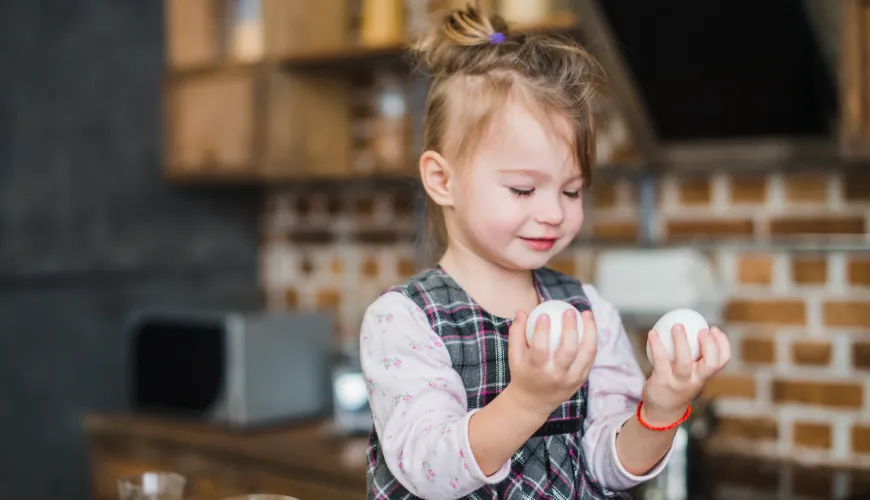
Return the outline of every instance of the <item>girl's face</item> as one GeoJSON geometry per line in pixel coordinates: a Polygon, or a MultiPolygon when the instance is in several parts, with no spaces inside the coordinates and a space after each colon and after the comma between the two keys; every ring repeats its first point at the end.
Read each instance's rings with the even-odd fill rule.
{"type": "Polygon", "coordinates": [[[509,102],[468,164],[459,169],[456,183],[452,186],[454,191],[452,225],[460,244],[487,260],[510,269],[526,270],[540,268],[568,245],[580,230],[583,220],[581,175],[571,150],[558,132],[570,130],[567,120],[553,120],[552,124],[542,123],[522,105],[509,102]]]}

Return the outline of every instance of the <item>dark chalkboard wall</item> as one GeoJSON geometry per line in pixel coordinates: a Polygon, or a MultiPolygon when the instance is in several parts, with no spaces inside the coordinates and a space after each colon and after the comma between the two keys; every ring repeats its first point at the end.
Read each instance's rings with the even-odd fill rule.
{"type": "Polygon", "coordinates": [[[80,421],[89,410],[124,410],[126,393],[123,327],[125,315],[134,308],[151,304],[190,304],[219,307],[257,307],[257,265],[259,193],[252,191],[185,191],[171,188],[161,180],[161,72],[163,57],[162,1],[156,0],[8,0],[0,3],[0,434],[0,498],[87,498],[89,491],[87,456],[80,421]]]}

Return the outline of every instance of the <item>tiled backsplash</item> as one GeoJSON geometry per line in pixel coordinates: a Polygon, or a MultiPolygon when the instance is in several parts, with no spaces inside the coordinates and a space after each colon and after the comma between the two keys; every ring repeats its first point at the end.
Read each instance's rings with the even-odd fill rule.
{"type": "MultiPolygon", "coordinates": [[[[721,421],[715,446],[816,462],[870,466],[870,251],[800,251],[783,247],[771,248],[761,243],[806,235],[809,241],[822,242],[830,237],[866,235],[870,218],[870,175],[861,173],[821,170],[815,172],[669,175],[656,179],[658,204],[653,233],[660,242],[678,244],[704,241],[729,293],[725,326],[734,346],[734,361],[708,385],[707,394],[716,398],[721,421]],[[731,245],[737,241],[759,245],[731,245]]],[[[413,197],[406,188],[357,191],[351,196],[271,193],[263,222],[262,283],[269,308],[322,308],[336,311],[339,319],[337,338],[355,338],[364,309],[385,288],[411,275],[415,269],[413,197]]],[[[594,186],[582,239],[553,262],[553,267],[593,283],[595,250],[583,241],[620,244],[636,240],[638,232],[636,186],[629,180],[601,181],[594,186]]],[[[645,365],[645,356],[639,351],[638,359],[645,365]]]]}

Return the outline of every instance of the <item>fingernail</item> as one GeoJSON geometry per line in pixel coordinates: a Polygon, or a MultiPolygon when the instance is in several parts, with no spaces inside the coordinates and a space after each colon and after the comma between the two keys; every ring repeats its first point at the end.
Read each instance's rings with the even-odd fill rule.
{"type": "Polygon", "coordinates": [[[577,314],[576,310],[570,309],[568,311],[570,317],[572,318],[576,318],[577,314]]]}

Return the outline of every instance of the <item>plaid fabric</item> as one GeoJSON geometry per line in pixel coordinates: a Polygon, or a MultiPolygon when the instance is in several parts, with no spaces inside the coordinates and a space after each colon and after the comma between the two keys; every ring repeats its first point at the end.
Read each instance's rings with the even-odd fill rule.
{"type": "MultiPolygon", "coordinates": [[[[494,399],[507,385],[510,379],[507,344],[510,321],[487,313],[438,266],[419,273],[403,285],[391,289],[405,294],[425,312],[433,329],[442,339],[450,355],[454,369],[460,374],[466,390],[469,409],[481,408],[494,399]]],[[[589,477],[581,445],[582,423],[586,413],[586,395],[589,387],[585,384],[576,394],[553,412],[541,432],[531,438],[511,459],[511,472],[507,479],[496,485],[483,487],[462,498],[474,500],[493,499],[521,500],[534,499],[585,500],[611,498],[631,498],[623,493],[606,491],[589,477]],[[558,433],[558,429],[566,424],[580,424],[576,432],[558,433]]],[[[376,432],[373,427],[369,440],[367,475],[369,486],[368,498],[379,500],[416,498],[398,482],[386,465],[376,432]]],[[[581,311],[590,309],[589,302],[580,284],[574,278],[544,268],[534,271],[535,285],[542,300],[559,299],[571,303],[581,311]]]]}

